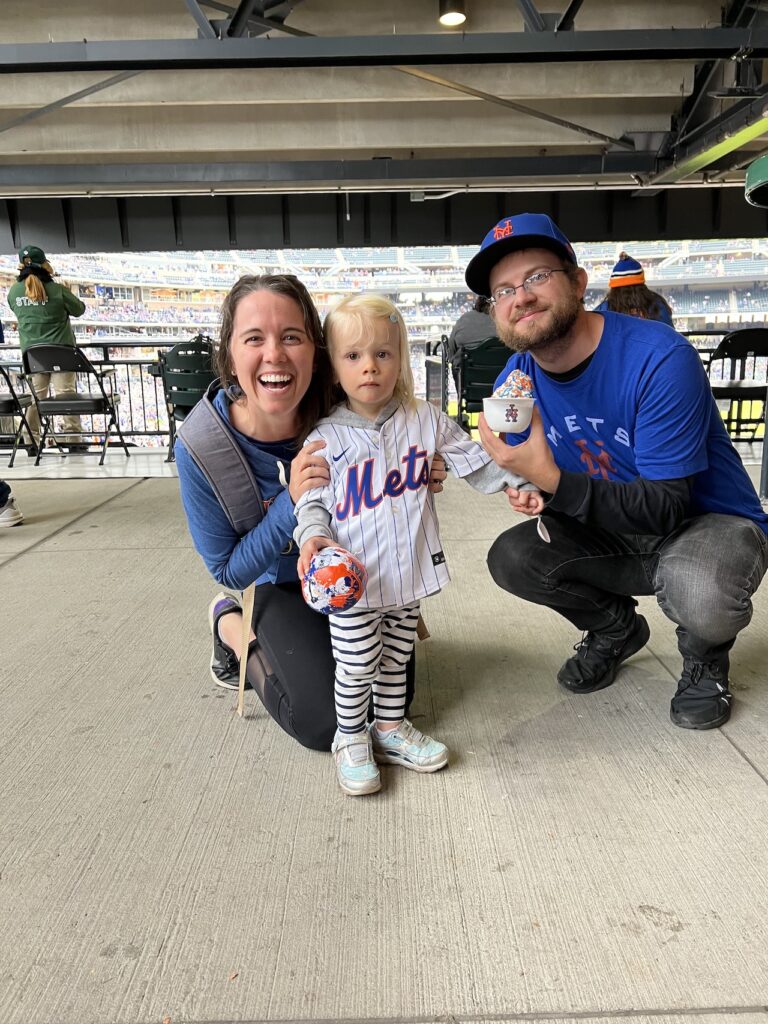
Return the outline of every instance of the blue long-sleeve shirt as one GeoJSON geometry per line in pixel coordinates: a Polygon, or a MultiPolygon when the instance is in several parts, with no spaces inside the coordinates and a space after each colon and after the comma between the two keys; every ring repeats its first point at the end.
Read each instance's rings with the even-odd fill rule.
{"type": "Polygon", "coordinates": [[[238,431],[232,424],[229,413],[229,400],[221,389],[216,393],[213,404],[244,454],[257,481],[266,507],[263,520],[242,538],[235,532],[205,476],[188,452],[181,439],[177,441],[175,449],[181,497],[194,545],[213,577],[229,589],[242,590],[253,582],[296,582],[298,578],[296,565],[298,552],[291,539],[296,523],[292,501],[286,487],[279,480],[279,464],[283,465],[284,479],[289,479],[290,462],[261,447],[259,443],[238,431]]]}

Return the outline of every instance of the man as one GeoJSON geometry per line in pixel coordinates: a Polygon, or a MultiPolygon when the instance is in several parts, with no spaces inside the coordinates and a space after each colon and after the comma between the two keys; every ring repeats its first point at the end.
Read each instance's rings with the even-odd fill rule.
{"type": "Polygon", "coordinates": [[[506,444],[480,419],[480,437],[494,460],[553,495],[544,516],[551,543],[541,541],[532,520],[502,533],[489,551],[488,562],[494,580],[510,593],[557,611],[586,635],[557,674],[558,682],[572,693],[590,693],[612,684],[619,666],[646,644],[650,633],[645,619],[636,612],[635,595],[655,595],[663,612],[675,623],[684,666],[671,707],[671,721],[686,729],[710,729],[728,721],[732,696],[728,688],[729,650],[752,615],[751,598],[767,569],[768,519],[724,427],[696,350],[668,326],[610,312],[587,312],[582,305],[588,275],[578,265],[570,242],[550,218],[537,213],[506,217],[489,232],[467,269],[466,280],[472,291],[490,296],[498,335],[514,352],[498,381],[518,367],[532,378],[537,406],[528,440],[508,434],[506,444]]]}
{"type": "Polygon", "coordinates": [[[490,302],[486,296],[477,296],[472,309],[464,313],[456,322],[447,343],[446,356],[452,367],[452,372],[458,393],[459,383],[458,376],[462,350],[470,350],[477,347],[482,343],[496,337],[496,329],[493,320],[489,314],[490,302]]]}

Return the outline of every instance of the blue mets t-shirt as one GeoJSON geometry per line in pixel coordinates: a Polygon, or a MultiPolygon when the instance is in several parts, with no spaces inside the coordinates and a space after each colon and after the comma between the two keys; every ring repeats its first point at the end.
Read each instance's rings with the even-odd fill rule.
{"type": "MultiPolygon", "coordinates": [[[[496,381],[497,387],[515,367],[530,375],[550,446],[560,469],[589,473],[592,477],[629,482],[640,476],[650,480],[667,480],[693,476],[690,514],[718,513],[750,517],[768,534],[768,516],[763,511],[754,488],[728,436],[697,351],[688,341],[664,324],[605,311],[603,335],[589,365],[578,378],[564,383],[552,380],[537,365],[529,353],[513,355],[496,381]]],[[[507,443],[519,443],[521,435],[506,435],[507,443]]]]}

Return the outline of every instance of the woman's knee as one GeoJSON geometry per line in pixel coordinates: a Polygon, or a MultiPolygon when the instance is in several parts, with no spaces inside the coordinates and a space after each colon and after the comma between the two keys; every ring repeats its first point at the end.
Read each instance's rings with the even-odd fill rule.
{"type": "Polygon", "coordinates": [[[315,714],[309,715],[301,713],[293,715],[291,735],[304,747],[313,750],[326,752],[330,751],[337,725],[334,709],[332,705],[325,709],[318,709],[315,714]]]}

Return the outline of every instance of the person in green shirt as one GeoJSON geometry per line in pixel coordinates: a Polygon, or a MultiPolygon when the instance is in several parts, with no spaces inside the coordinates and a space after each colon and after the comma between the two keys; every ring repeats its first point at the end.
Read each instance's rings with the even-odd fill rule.
{"type": "MultiPolygon", "coordinates": [[[[79,317],[85,312],[85,304],[66,287],[53,280],[54,272],[42,249],[36,246],[25,246],[19,252],[19,276],[8,292],[8,304],[17,318],[21,352],[37,345],[48,344],[75,347],[75,337],[70,320],[71,316],[79,317]]],[[[38,398],[47,398],[50,387],[56,395],[76,392],[76,375],[73,371],[31,374],[31,385],[38,398]]],[[[66,435],[80,430],[80,418],[76,416],[63,417],[65,435],[60,438],[71,450],[82,450],[88,446],[80,443],[77,433],[70,437],[66,435]]],[[[36,409],[33,405],[28,412],[28,419],[34,442],[27,450],[34,455],[40,438],[40,424],[36,409]]]]}

